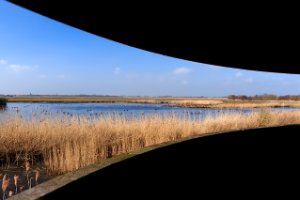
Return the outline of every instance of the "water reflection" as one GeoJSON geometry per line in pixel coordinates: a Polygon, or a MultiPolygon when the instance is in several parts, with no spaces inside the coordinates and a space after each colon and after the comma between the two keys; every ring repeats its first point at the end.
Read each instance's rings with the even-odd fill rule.
{"type": "MultiPolygon", "coordinates": [[[[109,116],[114,117],[121,116],[127,118],[137,117],[141,117],[149,115],[155,115],[166,116],[175,115],[181,117],[192,119],[202,119],[208,116],[215,116],[226,113],[244,113],[246,114],[259,110],[255,108],[248,109],[250,108],[237,109],[235,108],[227,108],[223,109],[217,108],[191,108],[173,107],[163,104],[151,104],[129,103],[8,103],[6,107],[2,107],[0,110],[0,119],[4,117],[11,116],[13,117],[16,116],[29,119],[39,117],[73,117],[82,116],[90,118],[98,118],[104,116],[109,116]]],[[[296,109],[294,108],[274,108],[271,110],[280,110],[284,109],[287,110],[296,109]]]]}

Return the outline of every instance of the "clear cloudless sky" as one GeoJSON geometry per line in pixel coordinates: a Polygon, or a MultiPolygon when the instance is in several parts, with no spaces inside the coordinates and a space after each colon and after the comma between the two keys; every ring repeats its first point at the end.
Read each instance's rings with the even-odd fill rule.
{"type": "Polygon", "coordinates": [[[110,95],[131,95],[162,96],[166,95],[179,96],[206,96],[215,97],[233,94],[243,94],[250,95],[268,93],[280,95],[291,94],[300,94],[300,75],[260,72],[214,66],[177,59],[137,49],[108,40],[60,23],[14,5],[4,1],[0,1],[0,94],[87,94],[110,95]]]}

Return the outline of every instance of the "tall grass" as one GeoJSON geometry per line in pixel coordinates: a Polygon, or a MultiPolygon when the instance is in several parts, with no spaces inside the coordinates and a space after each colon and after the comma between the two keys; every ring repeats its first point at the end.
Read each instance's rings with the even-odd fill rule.
{"type": "Polygon", "coordinates": [[[129,119],[121,116],[102,117],[93,120],[83,117],[48,118],[42,119],[34,118],[30,120],[17,117],[0,121],[0,163],[8,165],[22,165],[29,160],[31,164],[42,163],[49,171],[57,173],[62,173],[74,170],[98,161],[115,155],[132,151],[148,146],[178,139],[190,136],[216,132],[277,125],[296,124],[300,124],[300,111],[264,111],[247,114],[236,113],[226,114],[222,114],[216,117],[208,117],[201,121],[197,121],[193,120],[189,117],[163,116],[155,115],[129,119]]]}

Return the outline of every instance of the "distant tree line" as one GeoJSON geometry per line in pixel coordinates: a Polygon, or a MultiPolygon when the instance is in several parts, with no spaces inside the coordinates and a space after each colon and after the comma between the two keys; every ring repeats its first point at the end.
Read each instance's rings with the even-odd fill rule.
{"type": "Polygon", "coordinates": [[[300,95],[289,95],[279,96],[271,94],[265,94],[261,95],[250,96],[242,95],[230,95],[229,94],[228,99],[235,100],[300,100],[300,95]]]}

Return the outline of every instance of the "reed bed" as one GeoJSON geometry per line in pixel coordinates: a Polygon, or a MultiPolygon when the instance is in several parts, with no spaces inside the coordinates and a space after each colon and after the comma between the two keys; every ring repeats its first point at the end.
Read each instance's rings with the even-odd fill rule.
{"type": "Polygon", "coordinates": [[[142,116],[135,118],[126,118],[122,116],[103,116],[95,119],[91,119],[84,117],[68,117],[56,118],[52,117],[25,119],[18,117],[11,118],[0,121],[0,161],[3,167],[23,165],[28,162],[33,166],[37,164],[45,166],[49,172],[58,174],[72,171],[104,159],[120,154],[125,153],[148,146],[176,140],[190,136],[233,130],[245,129],[258,127],[282,125],[293,124],[300,124],[300,111],[269,111],[264,110],[248,114],[238,113],[225,113],[215,117],[209,116],[202,120],[193,120],[190,116],[180,117],[175,115],[171,116],[162,116],[158,115],[142,116]]]}
{"type": "Polygon", "coordinates": [[[238,100],[222,99],[204,99],[196,100],[198,99],[194,99],[192,100],[181,100],[171,101],[167,102],[170,103],[180,107],[201,108],[266,108],[287,107],[300,107],[300,101],[298,100],[242,100],[236,99],[238,100]]]}

